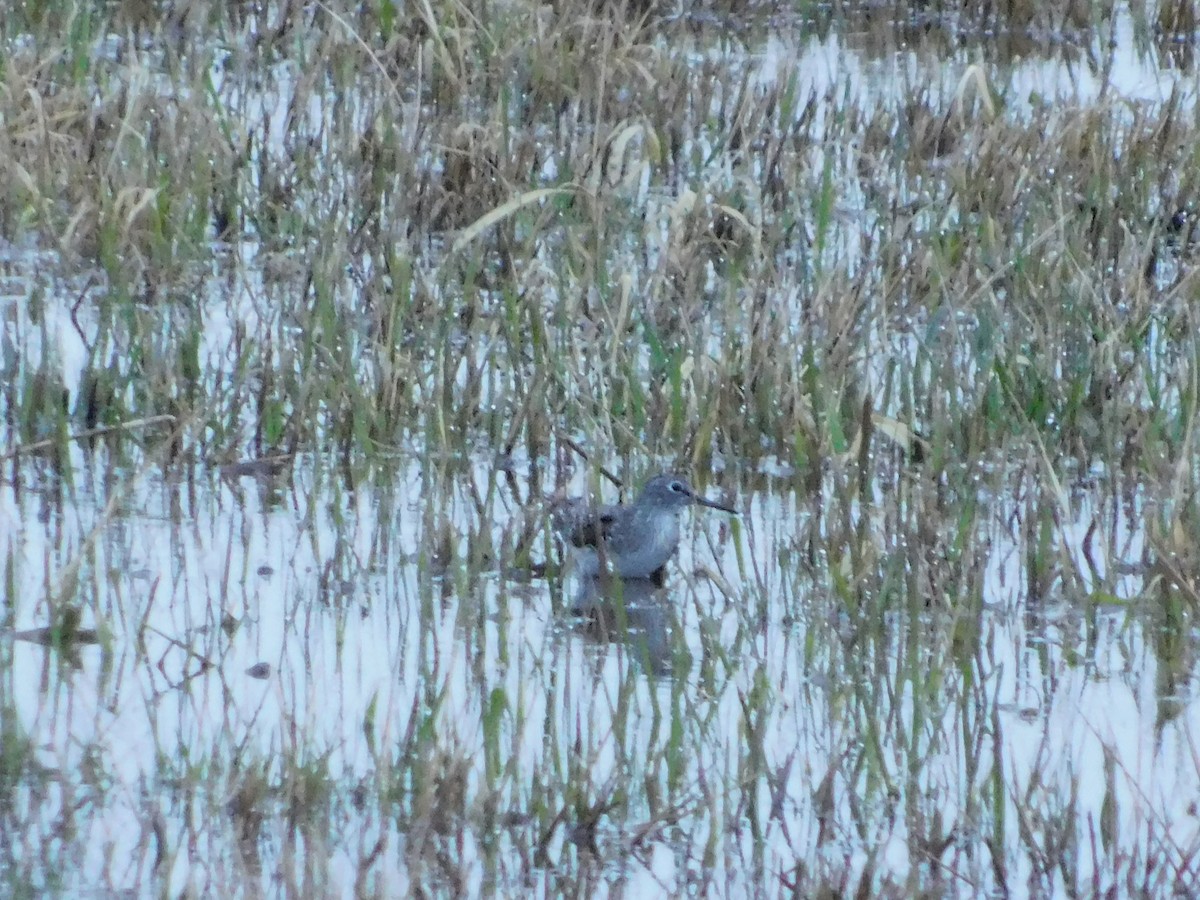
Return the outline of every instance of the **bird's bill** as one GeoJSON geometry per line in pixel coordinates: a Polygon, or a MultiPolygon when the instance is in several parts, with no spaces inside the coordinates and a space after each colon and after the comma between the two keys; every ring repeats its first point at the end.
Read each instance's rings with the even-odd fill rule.
{"type": "Polygon", "coordinates": [[[701,505],[728,513],[738,515],[739,511],[731,507],[695,494],[694,499],[697,504],[701,505]]]}

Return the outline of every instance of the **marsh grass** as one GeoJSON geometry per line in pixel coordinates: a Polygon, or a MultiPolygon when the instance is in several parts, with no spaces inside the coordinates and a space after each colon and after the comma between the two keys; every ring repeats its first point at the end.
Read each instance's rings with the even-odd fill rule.
{"type": "MultiPolygon", "coordinates": [[[[1047,728],[1032,759],[1008,743],[1011,698],[1040,694],[1027,716],[1048,721],[1060,698],[1049,682],[1092,666],[1114,601],[1156,675],[1157,732],[1187,718],[1197,594],[1195,422],[1199,380],[1194,303],[1196,108],[1181,88],[1157,104],[1018,93],[1001,39],[896,83],[865,104],[788,58],[771,73],[756,57],[755,9],[676,16],[633,4],[339,6],[26,4],[3,20],[0,223],[19,249],[4,265],[29,291],[3,307],[0,461],[24,522],[31,489],[65,540],[34,561],[16,530],[4,535],[6,627],[75,610],[110,629],[98,690],[116,695],[115,676],[151,688],[143,826],[133,861],[68,884],[56,861],[88,853],[87,804],[129,806],[114,749],[89,737],[86,778],[48,770],[16,708],[31,649],[0,640],[0,777],[7,842],[0,875],[14,893],[190,883],[203,856],[211,890],[284,883],[295,892],[598,890],[667,878],[666,890],[765,895],[1069,892],[1194,888],[1193,841],[1145,798],[1127,758],[1106,757],[1098,795],[1047,728]],[[667,645],[648,645],[622,608],[604,638],[571,629],[563,585],[520,582],[513,571],[557,563],[538,510],[580,470],[608,467],[630,485],[661,461],[741,489],[756,512],[704,544],[713,577],[681,573],[667,645]],[[205,564],[181,548],[160,585],[127,581],[134,548],[111,536],[108,500],[153,473],[155,510],[183,534],[225,497],[242,535],[228,534],[220,577],[191,580],[205,564]],[[281,651],[279,722],[226,686],[211,699],[213,673],[272,618],[303,648],[303,668],[281,651]],[[251,588],[258,545],[248,506],[302,520],[282,609],[251,588]],[[378,621],[395,690],[361,705],[336,685],[361,672],[378,621]],[[158,708],[179,702],[178,731],[158,728],[158,708]],[[56,791],[62,812],[52,825],[37,810],[56,791]],[[209,734],[206,703],[230,711],[209,734]],[[331,729],[323,701],[354,724],[331,729]]],[[[1056,40],[1045,56],[1112,76],[1114,49],[1085,41],[1079,29],[1113,27],[1110,6],[994,4],[977,28],[1056,40]]],[[[851,3],[797,29],[846,29],[884,59],[897,34],[851,3]]],[[[1181,5],[1161,5],[1158,38],[1189,29],[1181,5]]],[[[50,698],[47,719],[71,718],[50,698]]]]}

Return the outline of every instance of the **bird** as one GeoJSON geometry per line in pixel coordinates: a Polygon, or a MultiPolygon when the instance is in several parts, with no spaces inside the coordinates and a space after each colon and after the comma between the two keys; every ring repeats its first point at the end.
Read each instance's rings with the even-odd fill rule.
{"type": "Polygon", "coordinates": [[[700,505],[736,515],[738,510],[698,495],[683,476],[665,472],[649,480],[633,504],[604,506],[597,509],[589,507],[584,500],[575,500],[560,504],[553,512],[555,526],[570,550],[577,572],[583,577],[596,577],[609,574],[625,579],[664,579],[666,562],[677,550],[680,537],[679,515],[687,506],[700,505]]]}

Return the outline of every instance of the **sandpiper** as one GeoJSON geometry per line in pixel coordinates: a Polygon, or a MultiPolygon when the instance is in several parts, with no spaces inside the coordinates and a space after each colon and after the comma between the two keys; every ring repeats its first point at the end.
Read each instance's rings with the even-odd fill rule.
{"type": "Polygon", "coordinates": [[[686,506],[697,504],[737,515],[735,509],[697,495],[683,476],[662,473],[649,481],[634,504],[588,508],[584,501],[576,500],[559,506],[554,513],[555,526],[571,549],[579,575],[594,577],[606,572],[625,579],[649,578],[662,579],[665,565],[677,548],[680,536],[678,516],[686,506]]]}

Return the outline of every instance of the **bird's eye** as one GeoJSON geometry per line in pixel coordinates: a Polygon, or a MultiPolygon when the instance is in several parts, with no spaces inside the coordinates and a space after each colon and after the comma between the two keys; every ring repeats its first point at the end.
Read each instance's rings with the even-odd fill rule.
{"type": "Polygon", "coordinates": [[[676,493],[687,493],[687,490],[683,483],[679,481],[672,481],[669,486],[670,490],[676,493]]]}

